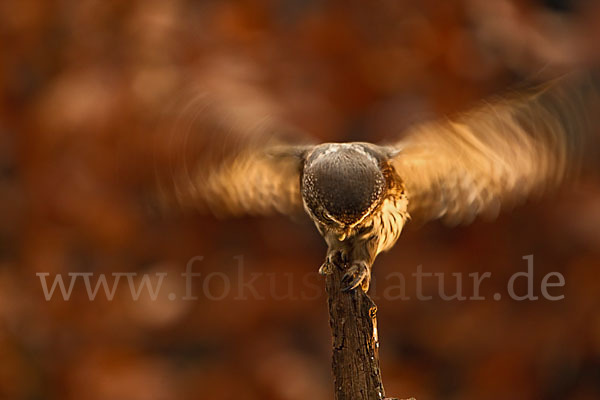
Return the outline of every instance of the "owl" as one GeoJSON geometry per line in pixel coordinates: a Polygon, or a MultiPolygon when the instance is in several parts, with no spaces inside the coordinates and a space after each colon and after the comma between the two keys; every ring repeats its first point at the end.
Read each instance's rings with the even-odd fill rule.
{"type": "Polygon", "coordinates": [[[327,254],[319,273],[329,274],[337,257],[346,269],[342,284],[343,290],[368,290],[372,266],[378,254],[392,248],[400,236],[404,226],[411,220],[419,223],[439,219],[451,225],[469,223],[479,216],[492,220],[504,208],[510,208],[529,197],[546,193],[569,179],[577,171],[584,149],[588,146],[593,116],[590,112],[598,91],[598,83],[587,76],[570,75],[539,86],[518,91],[483,102],[471,110],[447,119],[419,124],[402,133],[396,142],[378,144],[362,142],[316,144],[305,135],[287,127],[271,110],[278,107],[249,85],[240,85],[233,96],[218,96],[218,90],[206,89],[193,110],[199,129],[191,128],[182,144],[188,151],[190,140],[205,153],[204,157],[191,157],[171,175],[171,190],[180,205],[209,211],[220,216],[263,215],[275,212],[291,214],[304,210],[328,245],[327,254]],[[214,145],[228,140],[232,145],[214,145]]]}

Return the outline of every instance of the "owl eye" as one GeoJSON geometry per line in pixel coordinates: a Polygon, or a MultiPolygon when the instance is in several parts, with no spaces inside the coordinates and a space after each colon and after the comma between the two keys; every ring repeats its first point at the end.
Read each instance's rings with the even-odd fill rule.
{"type": "Polygon", "coordinates": [[[333,220],[325,214],[321,214],[321,219],[326,222],[333,222],[333,220]]]}
{"type": "Polygon", "coordinates": [[[339,225],[340,223],[332,217],[326,213],[324,212],[322,212],[320,216],[322,222],[331,225],[339,225]]]}

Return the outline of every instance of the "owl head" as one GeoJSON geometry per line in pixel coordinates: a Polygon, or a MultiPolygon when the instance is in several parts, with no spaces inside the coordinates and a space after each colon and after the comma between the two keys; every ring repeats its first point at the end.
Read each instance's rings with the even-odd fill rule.
{"type": "Polygon", "coordinates": [[[305,208],[313,218],[323,225],[339,230],[345,230],[356,226],[368,216],[380,203],[385,193],[386,185],[386,180],[381,168],[381,164],[385,156],[372,146],[360,143],[327,143],[315,147],[306,155],[301,182],[301,191],[305,208]]]}

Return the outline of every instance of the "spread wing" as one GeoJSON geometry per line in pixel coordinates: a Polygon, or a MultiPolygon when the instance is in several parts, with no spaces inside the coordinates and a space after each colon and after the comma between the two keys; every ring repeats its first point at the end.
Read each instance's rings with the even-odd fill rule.
{"type": "Polygon", "coordinates": [[[179,208],[206,211],[220,216],[257,215],[278,212],[288,214],[303,209],[299,186],[303,152],[309,147],[310,138],[283,123],[277,105],[261,89],[244,79],[239,79],[218,69],[204,74],[210,77],[196,92],[194,99],[185,101],[185,107],[177,107],[177,117],[170,129],[170,133],[163,136],[169,140],[164,144],[167,164],[156,168],[163,201],[169,209],[175,203],[179,208]]]}
{"type": "Polygon", "coordinates": [[[191,174],[183,174],[183,180],[175,183],[178,203],[185,208],[192,207],[209,210],[217,216],[266,215],[276,212],[287,214],[294,214],[302,209],[302,201],[300,193],[300,174],[305,146],[288,144],[277,138],[270,138],[266,140],[255,140],[251,143],[246,143],[243,149],[228,150],[232,152],[215,165],[198,162],[191,174]]]}
{"type": "Polygon", "coordinates": [[[568,76],[524,93],[483,104],[474,110],[455,119],[418,126],[394,147],[398,153],[393,159],[393,166],[404,181],[409,199],[409,214],[420,221],[441,218],[451,224],[471,222],[478,214],[494,218],[502,207],[510,207],[529,196],[536,195],[556,186],[577,169],[590,127],[590,108],[598,88],[590,78],[568,76]]]}

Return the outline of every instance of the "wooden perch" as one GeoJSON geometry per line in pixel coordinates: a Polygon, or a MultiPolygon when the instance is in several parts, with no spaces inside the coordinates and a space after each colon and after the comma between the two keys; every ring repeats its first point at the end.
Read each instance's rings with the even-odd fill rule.
{"type": "MultiPolygon", "coordinates": [[[[332,273],[326,276],[326,286],[328,297],[329,314],[333,340],[333,354],[332,367],[333,371],[335,400],[381,400],[385,398],[385,394],[381,376],[378,352],[379,348],[376,316],[377,308],[375,304],[367,294],[359,288],[348,292],[341,291],[341,280],[347,267],[339,260],[335,260],[332,273]]],[[[388,398],[386,400],[398,400],[388,398]]]]}

